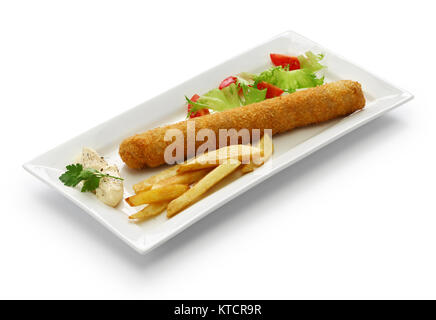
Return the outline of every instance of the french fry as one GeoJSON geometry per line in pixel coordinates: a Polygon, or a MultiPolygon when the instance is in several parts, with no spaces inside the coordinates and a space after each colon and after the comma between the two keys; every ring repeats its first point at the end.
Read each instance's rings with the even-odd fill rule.
{"type": "Polygon", "coordinates": [[[138,193],[142,191],[146,191],[151,189],[153,185],[157,183],[162,180],[166,179],[173,176],[177,174],[177,171],[179,167],[179,165],[174,165],[160,172],[155,175],[144,180],[138,183],[133,186],[134,193],[138,193]]]}
{"type": "Polygon", "coordinates": [[[161,202],[159,203],[155,203],[147,205],[147,206],[138,212],[134,214],[129,216],[130,221],[131,220],[135,220],[138,222],[143,221],[150,218],[158,215],[164,211],[167,207],[168,206],[168,202],[161,202]]]}
{"type": "Polygon", "coordinates": [[[241,162],[245,160],[249,161],[249,160],[254,158],[263,156],[263,152],[260,148],[256,148],[248,145],[231,145],[207,153],[199,156],[183,164],[182,163],[178,169],[178,173],[188,172],[208,168],[216,167],[220,164],[230,159],[236,159],[241,162]]]}
{"type": "Polygon", "coordinates": [[[274,145],[272,139],[272,138],[269,134],[265,134],[260,141],[260,148],[263,152],[263,154],[264,162],[270,158],[274,151],[274,145]]]}
{"type": "Polygon", "coordinates": [[[203,178],[206,174],[210,172],[211,171],[207,169],[203,169],[203,170],[194,171],[190,172],[182,173],[165,179],[160,181],[153,185],[153,189],[161,187],[167,185],[178,184],[182,184],[191,185],[191,184],[196,182],[203,178]]]}
{"type": "Polygon", "coordinates": [[[246,173],[248,173],[253,171],[258,167],[252,162],[249,163],[242,166],[244,167],[241,167],[241,172],[246,173]]]}
{"type": "Polygon", "coordinates": [[[239,160],[233,159],[229,159],[206,175],[204,178],[197,182],[195,186],[190,189],[179,197],[170,202],[167,209],[167,216],[168,218],[172,217],[187,207],[191,205],[197,201],[200,197],[212,187],[220,181],[239,167],[241,163],[239,160]]]}
{"type": "Polygon", "coordinates": [[[153,185],[149,183],[144,180],[138,183],[133,186],[133,189],[136,194],[142,191],[146,191],[151,189],[153,185]]]}
{"type": "Polygon", "coordinates": [[[217,163],[201,163],[193,161],[193,162],[188,164],[188,163],[184,166],[179,168],[178,171],[179,173],[183,173],[192,172],[200,170],[211,169],[215,168],[219,165],[218,161],[217,163]]]}
{"type": "Polygon", "coordinates": [[[271,156],[273,152],[274,148],[271,136],[267,134],[265,134],[261,139],[257,147],[263,151],[263,156],[260,163],[251,162],[247,164],[245,164],[241,167],[241,171],[244,173],[252,172],[255,169],[263,165],[271,156]]]}
{"type": "Polygon", "coordinates": [[[169,185],[154,189],[140,192],[133,196],[129,197],[125,199],[127,203],[131,206],[138,206],[138,205],[154,203],[166,201],[174,199],[178,197],[188,190],[190,188],[186,185],[178,184],[169,185]]]}

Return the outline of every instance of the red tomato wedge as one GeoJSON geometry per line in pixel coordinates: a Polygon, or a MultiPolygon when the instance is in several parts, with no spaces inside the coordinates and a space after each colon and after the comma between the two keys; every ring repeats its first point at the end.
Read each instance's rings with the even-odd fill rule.
{"type": "Polygon", "coordinates": [[[232,83],[236,83],[237,79],[237,78],[233,76],[230,76],[226,78],[220,83],[219,88],[220,90],[232,84],[232,83]]]}
{"type": "Polygon", "coordinates": [[[269,83],[265,82],[261,82],[257,84],[257,89],[261,90],[266,89],[267,89],[266,95],[266,99],[273,98],[281,95],[284,91],[278,87],[275,86],[269,83]]]}
{"type": "MultiPolygon", "coordinates": [[[[193,118],[209,114],[210,113],[208,109],[202,109],[198,111],[190,114],[190,118],[193,118]]],[[[197,102],[200,97],[199,95],[195,94],[194,94],[190,100],[194,102],[197,102]]],[[[191,106],[192,105],[188,104],[188,113],[190,112],[191,106]]]]}
{"type": "Polygon", "coordinates": [[[295,57],[279,54],[271,53],[270,56],[272,63],[276,66],[280,66],[285,67],[289,64],[289,70],[296,70],[300,69],[300,63],[297,57],[295,57]]]}

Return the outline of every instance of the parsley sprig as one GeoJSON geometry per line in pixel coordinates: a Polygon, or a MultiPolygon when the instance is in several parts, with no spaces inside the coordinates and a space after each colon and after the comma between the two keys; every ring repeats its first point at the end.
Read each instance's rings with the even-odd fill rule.
{"type": "Polygon", "coordinates": [[[81,164],[73,164],[66,166],[67,171],[58,178],[67,186],[75,187],[82,181],[84,181],[81,192],[93,191],[99,187],[100,181],[103,177],[108,177],[120,180],[124,180],[122,178],[113,176],[106,174],[100,172],[92,168],[84,169],[81,164]]]}

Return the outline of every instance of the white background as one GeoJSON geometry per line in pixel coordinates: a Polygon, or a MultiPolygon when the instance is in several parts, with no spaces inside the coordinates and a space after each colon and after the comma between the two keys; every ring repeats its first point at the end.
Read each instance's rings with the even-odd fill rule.
{"type": "Polygon", "coordinates": [[[435,121],[435,19],[431,1],[216,1],[184,1],[0,1],[0,62],[1,150],[0,298],[308,298],[436,298],[435,121]],[[140,256],[85,213],[24,171],[21,164],[70,138],[154,96],[191,77],[288,29],[297,31],[414,94],[414,100],[319,151],[229,203],[147,256],[140,256]]]}

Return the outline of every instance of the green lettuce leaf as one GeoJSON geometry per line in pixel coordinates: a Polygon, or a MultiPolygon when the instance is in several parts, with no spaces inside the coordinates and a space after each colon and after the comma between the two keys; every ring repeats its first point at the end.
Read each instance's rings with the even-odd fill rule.
{"type": "Polygon", "coordinates": [[[323,55],[316,55],[309,51],[298,57],[300,63],[301,69],[289,71],[288,68],[282,68],[281,66],[273,67],[261,73],[255,77],[255,84],[263,81],[274,85],[289,93],[295,92],[298,89],[314,87],[324,84],[324,77],[318,78],[315,73],[325,67],[318,62],[323,59],[323,55]]]}
{"type": "Polygon", "coordinates": [[[190,114],[196,112],[202,109],[210,109],[216,111],[222,111],[230,109],[241,106],[242,102],[239,97],[238,93],[238,89],[235,84],[231,84],[231,85],[221,90],[217,88],[211,90],[205,94],[200,97],[196,103],[192,101],[186,97],[187,101],[191,106],[190,114]]]}
{"type": "Polygon", "coordinates": [[[202,109],[210,109],[218,112],[235,108],[241,106],[265,100],[266,94],[266,89],[262,90],[248,86],[248,82],[242,80],[238,80],[238,84],[232,84],[222,89],[213,89],[200,97],[196,103],[186,97],[187,102],[191,105],[191,107],[189,115],[202,109]],[[239,94],[239,89],[238,85],[243,89],[243,98],[239,94]]]}
{"type": "Polygon", "coordinates": [[[256,86],[250,86],[250,82],[241,77],[237,77],[237,83],[242,90],[244,99],[243,104],[244,105],[246,105],[258,102],[265,100],[267,91],[267,89],[258,90],[256,86]]]}
{"type": "Polygon", "coordinates": [[[303,69],[308,72],[312,72],[310,73],[316,72],[325,68],[326,67],[319,63],[324,57],[324,54],[321,54],[317,55],[313,53],[310,50],[303,55],[298,56],[298,61],[299,59],[301,69],[303,69]]]}
{"type": "Polygon", "coordinates": [[[308,72],[303,69],[287,71],[280,67],[274,67],[262,73],[257,77],[255,82],[256,84],[263,81],[274,85],[289,93],[295,92],[298,89],[314,87],[322,85],[324,81],[324,77],[319,78],[313,73],[308,72]]]}

